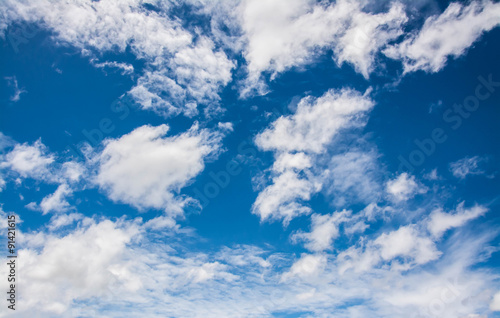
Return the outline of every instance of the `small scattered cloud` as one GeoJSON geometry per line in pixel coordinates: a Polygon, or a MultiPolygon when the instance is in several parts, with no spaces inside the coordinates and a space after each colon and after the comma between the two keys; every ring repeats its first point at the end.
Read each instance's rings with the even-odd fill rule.
{"type": "MultiPolygon", "coordinates": [[[[90,62],[94,67],[104,69],[115,69],[120,70],[122,75],[130,75],[134,73],[134,69],[133,65],[126,63],[122,62],[110,61],[100,62],[95,58],[91,58],[90,62]]],[[[55,70],[58,71],[58,69],[55,70]]]]}
{"type": "Polygon", "coordinates": [[[397,203],[409,200],[418,194],[422,194],[427,192],[427,188],[416,181],[415,176],[410,175],[407,173],[402,173],[394,179],[390,180],[386,183],[386,190],[390,197],[390,199],[397,203]]]}
{"type": "Polygon", "coordinates": [[[24,88],[20,87],[19,88],[18,82],[16,76],[11,76],[13,77],[7,77],[3,78],[7,81],[8,86],[12,88],[14,91],[10,98],[10,101],[14,102],[18,102],[21,98],[21,96],[23,93],[27,93],[27,92],[24,88]]]}
{"type": "Polygon", "coordinates": [[[442,100],[438,100],[437,102],[433,103],[430,104],[429,109],[429,114],[433,113],[437,111],[442,108],[443,104],[442,100]]]}
{"type": "Polygon", "coordinates": [[[438,172],[437,168],[435,168],[429,172],[425,174],[424,174],[423,178],[429,180],[433,181],[441,179],[440,178],[439,174],[438,176],[438,172]]]}
{"type": "Polygon", "coordinates": [[[464,180],[468,175],[482,175],[486,173],[481,167],[481,164],[487,159],[477,156],[471,157],[466,157],[455,162],[450,163],[449,167],[454,177],[464,180]]]}

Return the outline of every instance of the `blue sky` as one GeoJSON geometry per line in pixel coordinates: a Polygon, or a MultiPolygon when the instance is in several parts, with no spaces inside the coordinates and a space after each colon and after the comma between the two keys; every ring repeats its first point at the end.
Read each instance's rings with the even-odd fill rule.
{"type": "MultiPolygon", "coordinates": [[[[0,217],[18,216],[18,307],[14,313],[2,304],[1,317],[239,317],[500,317],[498,230],[500,153],[498,148],[500,109],[500,3],[495,1],[311,1],[307,0],[239,1],[82,1],[69,3],[48,1],[4,1],[0,6],[1,59],[0,82],[0,217]]],[[[6,225],[3,221],[1,242],[6,245],[6,225]]],[[[6,277],[9,269],[2,265],[0,274],[6,277]]],[[[0,255],[6,262],[7,248],[0,255]]]]}

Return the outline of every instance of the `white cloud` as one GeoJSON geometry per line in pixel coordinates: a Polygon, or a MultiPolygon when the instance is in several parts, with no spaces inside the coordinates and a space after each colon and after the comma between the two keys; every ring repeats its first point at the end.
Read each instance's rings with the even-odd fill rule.
{"type": "Polygon", "coordinates": [[[266,129],[255,138],[256,143],[262,150],[285,151],[304,151],[312,153],[321,153],[325,151],[328,144],[331,143],[333,137],[342,129],[362,126],[364,123],[362,115],[371,109],[373,104],[369,97],[351,89],[344,89],[339,91],[331,90],[327,91],[324,95],[318,98],[307,97],[302,99],[297,106],[295,114],[287,116],[282,116],[272,123],[270,128],[266,129]]]}
{"type": "Polygon", "coordinates": [[[330,4],[306,0],[295,0],[291,1],[275,0],[263,3],[259,1],[243,1],[239,9],[238,19],[241,23],[241,29],[247,44],[243,52],[248,64],[249,84],[258,85],[258,80],[261,72],[270,71],[275,75],[295,66],[302,66],[312,62],[319,53],[328,49],[333,49],[335,61],[339,64],[347,62],[353,65],[355,69],[367,78],[372,70],[375,57],[379,50],[402,32],[401,27],[407,20],[401,4],[393,4],[387,13],[374,13],[366,12],[360,1],[343,0],[330,4]]]}
{"type": "Polygon", "coordinates": [[[180,214],[188,199],[177,195],[184,186],[204,169],[204,162],[207,156],[215,153],[219,148],[221,135],[204,129],[199,129],[196,124],[186,132],[175,136],[165,137],[169,129],[168,125],[162,125],[155,127],[147,125],[138,128],[131,132],[117,139],[109,139],[104,142],[106,148],[98,155],[99,167],[96,182],[107,194],[111,200],[127,203],[140,209],[147,208],[164,209],[171,214],[180,214]]]}
{"type": "Polygon", "coordinates": [[[493,311],[500,311],[500,292],[497,292],[494,296],[494,297],[490,304],[490,309],[493,311]]]}
{"type": "Polygon", "coordinates": [[[235,66],[233,62],[227,59],[225,53],[221,50],[215,52],[215,46],[213,42],[207,38],[201,38],[194,47],[185,48],[176,52],[171,62],[174,66],[174,72],[176,76],[177,82],[186,87],[189,94],[199,103],[207,103],[219,99],[217,92],[219,86],[225,86],[232,78],[231,70],[235,66]]]}
{"type": "Polygon", "coordinates": [[[136,85],[129,91],[129,95],[139,104],[145,109],[149,109],[165,115],[177,114],[182,111],[186,116],[194,116],[198,111],[195,103],[186,103],[180,110],[177,105],[172,103],[176,101],[180,101],[182,102],[186,100],[186,92],[172,79],[164,72],[160,71],[146,71],[138,80],[136,85]]]}
{"type": "Polygon", "coordinates": [[[15,141],[11,138],[5,135],[1,132],[0,133],[0,151],[2,151],[2,152],[7,148],[15,145],[15,141]]]}
{"type": "Polygon", "coordinates": [[[117,270],[122,267],[120,263],[127,245],[138,230],[133,224],[125,226],[107,220],[77,230],[63,237],[59,237],[51,235],[46,236],[41,251],[26,246],[18,251],[19,258],[24,260],[19,265],[19,270],[28,284],[23,285],[23,310],[34,308],[57,315],[64,314],[75,299],[98,297],[108,294],[111,286],[124,285],[120,286],[125,289],[137,289],[140,285],[140,281],[134,281],[135,277],[119,277],[117,270]]]}
{"type": "MultiPolygon", "coordinates": [[[[54,219],[50,230],[79,220],[78,224],[64,234],[49,232],[18,233],[22,248],[18,250],[18,254],[23,260],[18,269],[26,280],[18,300],[23,306],[16,309],[16,317],[29,317],[35,315],[42,317],[91,315],[102,316],[104,312],[97,303],[104,301],[111,306],[106,314],[115,317],[147,311],[149,316],[154,316],[154,312],[161,312],[165,315],[195,317],[201,314],[207,317],[217,317],[226,316],[239,310],[246,312],[253,310],[252,303],[237,302],[239,309],[235,306],[227,307],[228,299],[222,295],[229,289],[235,290],[234,298],[239,299],[239,294],[245,292],[239,276],[228,271],[246,273],[247,267],[253,271],[247,281],[252,284],[258,281],[259,272],[270,266],[264,262],[255,270],[247,265],[263,259],[258,256],[263,250],[249,248],[232,250],[227,248],[222,253],[227,258],[239,255],[243,251],[250,263],[238,264],[227,264],[212,260],[214,255],[195,253],[178,253],[166,242],[146,230],[140,219],[112,221],[105,219],[98,222],[89,218],[83,218],[79,215],[68,215],[67,217],[54,219]],[[207,309],[207,303],[199,297],[205,295],[207,290],[215,291],[207,309]],[[163,298],[162,302],[151,301],[163,298]]],[[[0,288],[7,289],[7,282],[2,282],[0,288]]],[[[7,276],[5,267],[2,267],[0,273],[7,276]]]]}
{"type": "Polygon", "coordinates": [[[188,273],[188,278],[191,279],[194,283],[198,283],[203,282],[214,279],[214,278],[219,277],[223,278],[223,279],[231,281],[237,277],[226,272],[225,273],[226,266],[217,262],[213,262],[211,263],[205,263],[198,267],[191,269],[188,273]]]}
{"type": "Polygon", "coordinates": [[[334,54],[334,58],[340,66],[345,62],[352,64],[357,72],[361,74],[368,80],[370,74],[374,69],[376,54],[389,42],[395,39],[403,33],[402,27],[407,21],[406,15],[401,4],[397,2],[394,2],[387,13],[372,14],[364,12],[360,10],[351,15],[350,25],[343,35],[339,39],[338,43],[333,46],[334,54]]]}
{"type": "Polygon", "coordinates": [[[49,223],[48,228],[52,231],[56,230],[62,227],[70,225],[77,221],[84,219],[84,215],[79,213],[71,213],[69,214],[57,214],[52,217],[51,220],[50,225],[49,223]]]}
{"type": "MultiPolygon", "coordinates": [[[[170,9],[176,4],[166,3],[161,5],[161,10],[148,10],[142,1],[135,0],[119,1],[108,0],[98,1],[85,0],[76,2],[57,2],[45,0],[41,1],[7,1],[2,7],[2,14],[8,23],[21,20],[39,24],[53,31],[53,38],[57,43],[73,46],[81,50],[83,55],[89,55],[92,61],[108,52],[125,52],[128,48],[137,58],[145,61],[145,71],[130,92],[131,96],[145,109],[151,109],[165,116],[181,114],[188,116],[196,114],[197,103],[208,105],[207,112],[211,112],[219,100],[218,91],[231,80],[231,71],[234,65],[222,50],[216,49],[214,43],[198,31],[196,35],[184,29],[180,20],[173,18],[170,9]]],[[[97,67],[117,67],[128,74],[133,70],[131,66],[115,61],[103,61],[93,64],[97,67]]]]}
{"type": "Polygon", "coordinates": [[[40,204],[39,207],[42,211],[44,215],[50,212],[64,212],[70,208],[70,204],[65,199],[72,194],[72,190],[70,188],[67,184],[61,184],[54,193],[44,198],[40,204]]]}
{"type": "MultiPolygon", "coordinates": [[[[4,169],[4,172],[0,174],[6,181],[14,179],[18,185],[22,183],[23,178],[30,178],[47,183],[56,183],[62,185],[69,191],[69,186],[73,187],[80,181],[86,179],[90,165],[86,166],[82,163],[74,161],[61,162],[63,159],[50,151],[42,142],[40,138],[32,144],[26,143],[17,143],[9,138],[4,147],[12,149],[4,154],[0,154],[0,169],[4,169]]],[[[32,209],[38,209],[35,203],[32,203],[32,209]]],[[[2,142],[0,135],[0,145],[2,142]]]]}
{"type": "MultiPolygon", "coordinates": [[[[383,247],[388,250],[386,257],[390,259],[393,248],[397,253],[390,267],[385,264],[363,271],[346,271],[339,273],[345,260],[330,254],[303,254],[297,259],[291,254],[278,251],[271,253],[254,246],[223,247],[218,253],[196,253],[190,244],[177,229],[151,233],[140,219],[111,221],[105,219],[98,222],[84,217],[77,224],[61,233],[45,232],[19,233],[21,263],[18,271],[24,274],[23,292],[17,300],[24,305],[16,311],[16,317],[91,316],[123,317],[133,315],[187,317],[270,317],[278,313],[292,315],[306,311],[316,317],[352,317],[354,312],[365,317],[394,317],[415,315],[453,318],[476,314],[484,315],[489,302],[493,296],[494,274],[470,266],[478,262],[487,245],[487,238],[451,238],[452,247],[448,247],[442,258],[426,266],[427,271],[420,268],[401,272],[394,262],[400,258],[407,259],[413,266],[424,249],[420,235],[407,228],[386,234],[378,245],[366,243],[381,256],[383,247]],[[349,305],[352,301],[356,301],[356,306],[349,305]],[[410,238],[416,239],[412,246],[410,238]],[[434,306],[438,299],[440,306],[434,306]]],[[[0,275],[6,275],[7,267],[0,267],[0,275]]],[[[5,281],[0,283],[0,288],[6,289],[5,281]]]]}
{"type": "Polygon", "coordinates": [[[302,254],[300,258],[292,265],[289,271],[282,275],[282,279],[286,280],[293,277],[306,278],[319,275],[326,265],[327,259],[325,255],[319,254],[302,254]]]}
{"type": "Polygon", "coordinates": [[[4,179],[2,175],[0,175],[0,192],[1,192],[5,189],[6,185],[6,181],[4,179]]]}
{"type": "Polygon", "coordinates": [[[400,43],[393,46],[385,50],[385,54],[390,57],[396,59],[402,59],[405,73],[419,70],[423,70],[429,72],[437,72],[445,66],[447,60],[450,56],[456,58],[464,54],[469,47],[485,32],[492,29],[500,24],[500,3],[494,3],[490,1],[473,1],[466,6],[457,2],[451,3],[448,7],[441,15],[429,17],[425,22],[422,28],[419,32],[400,43]]]}
{"type": "Polygon", "coordinates": [[[368,203],[377,202],[381,195],[381,185],[378,180],[380,176],[381,169],[377,161],[378,157],[377,153],[373,151],[368,152],[359,150],[349,150],[347,152],[332,156],[328,168],[323,174],[326,192],[333,196],[334,204],[339,207],[350,203],[357,202],[368,203]]]}
{"type": "Polygon", "coordinates": [[[310,199],[313,194],[321,190],[323,180],[314,172],[315,166],[315,156],[324,154],[336,135],[340,130],[349,128],[362,127],[365,122],[364,116],[374,103],[367,97],[368,91],[364,96],[353,90],[345,89],[340,91],[330,90],[319,98],[305,97],[298,103],[296,112],[292,115],[282,116],[275,121],[255,138],[255,142],[260,149],[275,152],[275,162],[270,169],[272,184],[264,188],[259,194],[252,208],[252,212],[260,216],[261,220],[276,220],[283,219],[284,224],[288,224],[290,220],[302,214],[310,213],[310,208],[302,204],[310,199]]]}
{"type": "Polygon", "coordinates": [[[413,227],[409,226],[401,227],[396,231],[391,232],[387,234],[383,234],[377,238],[374,242],[375,245],[380,247],[380,255],[384,261],[391,260],[399,256],[409,256],[414,260],[416,264],[424,264],[430,261],[438,258],[441,254],[437,249],[433,241],[428,238],[420,236],[417,230],[413,227]]]}
{"type": "Polygon", "coordinates": [[[66,179],[71,182],[76,182],[83,178],[85,174],[86,171],[86,167],[82,164],[78,162],[74,161],[67,161],[62,164],[61,172],[65,179],[66,179]]]}
{"type": "Polygon", "coordinates": [[[49,153],[45,145],[39,139],[31,145],[27,143],[21,144],[16,144],[13,150],[7,153],[0,164],[0,167],[4,168],[8,168],[18,173],[23,178],[29,177],[37,179],[47,179],[51,178],[50,172],[48,168],[55,161],[55,157],[49,153]]]}
{"type": "Polygon", "coordinates": [[[5,77],[5,80],[6,78],[8,84],[14,91],[13,95],[10,98],[11,101],[16,102],[20,100],[22,94],[28,92],[23,88],[19,88],[18,82],[16,77],[14,76],[10,77],[5,77]]]}
{"type": "Polygon", "coordinates": [[[434,210],[431,214],[427,226],[431,234],[435,237],[441,237],[443,233],[450,229],[462,226],[467,222],[485,214],[488,210],[485,206],[476,205],[468,209],[464,208],[464,202],[461,202],[453,213],[447,213],[440,209],[434,210]]]}
{"type": "MultiPolygon", "coordinates": [[[[198,113],[197,104],[213,104],[219,101],[219,89],[229,83],[232,78],[231,71],[235,64],[221,51],[215,51],[213,42],[207,38],[202,38],[193,46],[182,48],[170,58],[156,58],[154,70],[147,70],[144,75],[139,78],[136,86],[131,89],[129,93],[144,109],[150,109],[167,116],[182,113],[191,118],[198,113]]],[[[219,111],[216,106],[215,110],[212,105],[212,109],[207,107],[207,112],[219,111]]]]}
{"type": "Polygon", "coordinates": [[[271,262],[265,258],[264,254],[266,254],[265,251],[255,246],[249,245],[242,245],[240,246],[235,246],[231,248],[225,247],[219,252],[216,258],[230,265],[239,266],[257,265],[263,268],[268,268],[272,266],[271,262]]]}
{"type": "Polygon", "coordinates": [[[486,173],[479,167],[480,163],[484,161],[484,159],[477,156],[472,157],[466,157],[455,162],[449,163],[450,170],[455,177],[461,179],[465,179],[469,175],[480,175],[486,173]]]}
{"type": "Polygon", "coordinates": [[[431,172],[425,174],[423,177],[424,178],[428,180],[435,181],[435,180],[439,180],[440,178],[437,171],[437,168],[432,169],[434,170],[429,171],[431,172]]]}
{"type": "Polygon", "coordinates": [[[296,233],[291,237],[292,241],[305,241],[305,247],[311,251],[315,252],[319,252],[333,248],[332,243],[339,235],[339,224],[347,220],[352,212],[344,210],[344,211],[326,215],[314,214],[311,217],[311,232],[307,233],[301,232],[296,233]]]}
{"type": "Polygon", "coordinates": [[[175,220],[172,217],[168,216],[159,216],[152,219],[151,219],[144,224],[144,228],[154,230],[169,229],[178,227],[175,220]]]}
{"type": "Polygon", "coordinates": [[[426,264],[431,261],[438,259],[442,253],[438,251],[433,241],[429,238],[419,233],[415,226],[410,225],[408,226],[402,226],[397,230],[382,234],[374,240],[370,241],[363,246],[357,247],[353,246],[344,251],[339,254],[338,258],[340,266],[339,270],[341,274],[352,268],[356,272],[364,272],[369,271],[382,262],[391,262],[391,269],[396,271],[407,270],[416,265],[426,264]],[[401,262],[396,258],[402,258],[401,262]]]}
{"type": "Polygon", "coordinates": [[[129,75],[134,73],[134,69],[133,65],[127,63],[121,62],[111,61],[110,63],[109,61],[103,62],[99,62],[98,59],[91,59],[90,61],[93,66],[99,68],[105,69],[109,68],[113,69],[114,68],[120,70],[122,75],[129,75]]]}
{"type": "Polygon", "coordinates": [[[381,299],[394,306],[393,310],[402,310],[417,317],[444,317],[448,318],[463,317],[477,317],[488,313],[487,305],[492,296],[490,290],[483,285],[487,283],[489,275],[483,271],[471,269],[471,265],[476,264],[481,257],[480,255],[488,245],[485,240],[489,240],[488,236],[480,235],[473,238],[462,238],[456,235],[449,240],[451,244],[443,254],[442,258],[436,262],[431,271],[419,270],[403,275],[394,277],[394,283],[399,287],[392,289],[387,289],[381,299]]]}
{"type": "Polygon", "coordinates": [[[284,224],[288,224],[293,218],[303,214],[307,214],[311,212],[310,208],[303,205],[302,202],[310,200],[312,194],[320,190],[320,186],[306,178],[301,178],[296,172],[288,170],[271,179],[273,183],[260,192],[252,208],[252,212],[260,217],[262,221],[267,220],[278,220],[283,219],[284,224]]]}
{"type": "Polygon", "coordinates": [[[272,169],[274,171],[281,173],[285,172],[287,170],[293,169],[298,171],[307,169],[312,167],[312,163],[311,162],[311,158],[306,155],[304,152],[299,152],[294,154],[289,153],[285,153],[279,154],[274,163],[272,169]]]}
{"type": "Polygon", "coordinates": [[[420,194],[427,192],[427,188],[425,186],[421,185],[415,181],[415,176],[410,176],[406,173],[401,173],[396,179],[390,180],[386,183],[386,190],[392,200],[396,202],[400,202],[408,200],[414,197],[415,195],[420,194]]]}
{"type": "Polygon", "coordinates": [[[163,14],[155,12],[148,12],[140,5],[140,1],[131,0],[123,1],[114,1],[108,0],[96,2],[91,1],[67,2],[45,1],[27,1],[23,2],[7,1],[4,6],[9,11],[5,16],[11,20],[25,20],[29,22],[44,22],[44,26],[53,29],[58,40],[68,43],[83,50],[91,48],[100,51],[111,51],[117,49],[122,52],[130,45],[133,51],[141,58],[160,56],[165,52],[172,52],[191,43],[192,36],[163,14]]]}

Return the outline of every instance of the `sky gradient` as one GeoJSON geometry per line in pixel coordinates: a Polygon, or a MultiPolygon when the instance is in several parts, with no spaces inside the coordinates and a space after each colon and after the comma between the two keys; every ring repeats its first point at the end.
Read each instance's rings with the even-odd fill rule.
{"type": "MultiPolygon", "coordinates": [[[[357,1],[269,0],[96,1],[6,0],[0,4],[0,235],[2,264],[7,262],[7,216],[17,216],[17,300],[15,313],[3,299],[0,317],[420,317],[469,318],[500,317],[499,253],[500,89],[500,1],[357,1]]],[[[9,291],[7,264],[0,266],[0,290],[9,291]]]]}

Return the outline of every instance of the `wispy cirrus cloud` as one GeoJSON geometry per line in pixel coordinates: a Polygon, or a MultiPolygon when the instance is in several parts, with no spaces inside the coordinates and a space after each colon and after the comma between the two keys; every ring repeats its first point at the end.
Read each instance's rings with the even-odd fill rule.
{"type": "Polygon", "coordinates": [[[11,76],[13,77],[5,77],[5,79],[7,82],[9,87],[11,87],[14,91],[10,98],[10,101],[14,102],[18,102],[21,98],[21,96],[23,93],[27,93],[27,92],[24,88],[20,88],[17,80],[16,76],[11,76]]]}
{"type": "Polygon", "coordinates": [[[486,173],[480,166],[486,159],[478,156],[474,156],[472,157],[466,157],[454,162],[449,164],[449,168],[455,178],[464,179],[469,175],[481,175],[486,173]]]}

